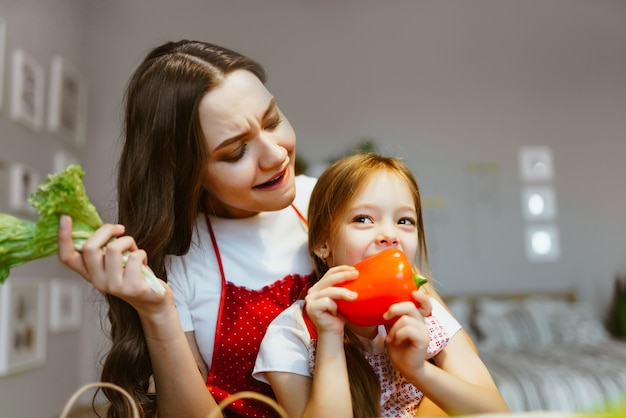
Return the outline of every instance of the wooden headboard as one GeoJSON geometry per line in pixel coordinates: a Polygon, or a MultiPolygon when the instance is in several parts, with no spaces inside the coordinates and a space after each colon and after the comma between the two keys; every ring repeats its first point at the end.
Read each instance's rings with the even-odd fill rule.
{"type": "Polygon", "coordinates": [[[486,298],[500,300],[523,300],[535,297],[545,297],[557,300],[564,300],[569,302],[573,302],[577,301],[577,293],[575,289],[572,288],[568,289],[554,289],[530,291],[497,292],[469,293],[440,293],[444,301],[450,301],[455,299],[476,300],[474,299],[486,298]]]}

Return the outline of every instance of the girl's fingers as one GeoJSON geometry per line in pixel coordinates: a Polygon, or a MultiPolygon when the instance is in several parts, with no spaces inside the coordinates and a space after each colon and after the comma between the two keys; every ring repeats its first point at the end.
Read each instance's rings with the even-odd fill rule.
{"type": "Polygon", "coordinates": [[[307,297],[316,298],[328,297],[335,299],[354,300],[358,295],[354,292],[342,287],[335,286],[336,284],[356,279],[358,276],[358,271],[350,266],[337,266],[332,268],[313,286],[307,291],[307,297]]]}
{"type": "Polygon", "coordinates": [[[319,316],[320,313],[327,312],[336,315],[337,311],[337,306],[333,299],[326,297],[305,302],[306,312],[311,316],[319,316]]]}
{"type": "Polygon", "coordinates": [[[344,288],[336,287],[330,287],[319,290],[320,291],[309,292],[305,298],[306,301],[310,302],[318,299],[329,298],[335,300],[341,299],[349,301],[354,300],[358,297],[357,293],[344,288]]]}
{"type": "Polygon", "coordinates": [[[428,296],[415,290],[412,294],[413,298],[413,302],[400,302],[392,305],[384,315],[383,314],[384,319],[388,320],[394,317],[406,315],[423,320],[423,318],[431,315],[432,309],[432,305],[428,296]]]}
{"type": "Polygon", "coordinates": [[[314,291],[341,283],[347,281],[353,280],[357,278],[359,273],[354,267],[345,265],[341,265],[330,268],[325,274],[309,291],[314,291]]]}
{"type": "Polygon", "coordinates": [[[428,295],[424,293],[415,290],[412,294],[413,298],[420,313],[423,317],[427,317],[431,315],[432,311],[432,304],[428,295]]]}
{"type": "Polygon", "coordinates": [[[390,332],[387,339],[387,344],[399,345],[403,344],[408,341],[408,342],[412,342],[418,340],[419,334],[416,330],[409,327],[402,327],[394,332],[390,332]]]}
{"type": "Polygon", "coordinates": [[[396,345],[400,345],[408,342],[412,344],[428,346],[429,336],[428,328],[423,320],[408,316],[403,316],[396,321],[392,326],[387,329],[388,334],[386,338],[387,343],[396,345]]]}
{"type": "Polygon", "coordinates": [[[390,307],[383,315],[384,320],[389,320],[395,317],[403,316],[404,315],[420,319],[424,319],[420,312],[416,306],[413,302],[400,302],[392,305],[390,307]]]}

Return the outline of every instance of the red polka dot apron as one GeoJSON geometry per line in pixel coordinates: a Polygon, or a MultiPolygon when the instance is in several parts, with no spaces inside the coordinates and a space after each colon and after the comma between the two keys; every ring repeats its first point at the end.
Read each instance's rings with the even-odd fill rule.
{"type": "MultiPolygon", "coordinates": [[[[262,339],[270,322],[281,312],[299,298],[302,298],[310,283],[311,275],[290,275],[258,290],[238,286],[226,280],[216,238],[207,216],[207,223],[220,271],[222,286],[215,337],[215,343],[211,367],[207,380],[207,387],[217,402],[236,392],[250,390],[275,398],[270,386],[253,378],[251,374],[255,363],[262,339]]],[[[278,417],[275,411],[260,401],[243,399],[230,404],[224,415],[228,417],[278,417]]],[[[294,205],[291,207],[306,225],[306,220],[294,205]]]]}

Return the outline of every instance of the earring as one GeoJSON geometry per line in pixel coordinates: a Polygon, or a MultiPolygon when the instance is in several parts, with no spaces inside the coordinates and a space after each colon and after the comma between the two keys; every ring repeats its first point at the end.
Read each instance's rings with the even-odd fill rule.
{"type": "Polygon", "coordinates": [[[318,257],[319,257],[325,264],[328,257],[328,251],[326,247],[322,247],[315,252],[318,257]]]}

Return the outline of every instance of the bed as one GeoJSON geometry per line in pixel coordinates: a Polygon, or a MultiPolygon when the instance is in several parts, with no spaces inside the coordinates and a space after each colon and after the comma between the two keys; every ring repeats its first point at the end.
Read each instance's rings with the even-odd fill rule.
{"type": "Polygon", "coordinates": [[[567,291],[536,294],[512,295],[473,295],[451,296],[445,298],[449,308],[475,342],[481,357],[488,368],[512,412],[553,411],[575,413],[600,412],[626,409],[626,340],[614,338],[606,330],[602,322],[589,305],[577,301],[574,292],[567,291]]]}

